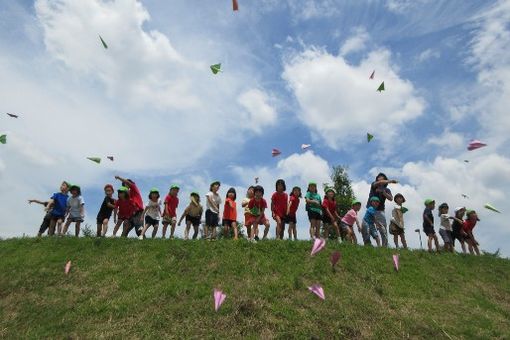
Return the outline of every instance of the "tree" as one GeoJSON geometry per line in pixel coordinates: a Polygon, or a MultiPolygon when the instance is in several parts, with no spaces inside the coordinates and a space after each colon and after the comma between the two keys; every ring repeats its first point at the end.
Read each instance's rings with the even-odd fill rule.
{"type": "MultiPolygon", "coordinates": [[[[336,193],[335,198],[337,206],[337,211],[340,216],[345,215],[351,207],[352,202],[355,198],[347,171],[347,166],[334,166],[332,170],[331,179],[333,183],[333,187],[336,193]]],[[[327,183],[324,183],[324,188],[331,187],[331,184],[327,183]]]]}

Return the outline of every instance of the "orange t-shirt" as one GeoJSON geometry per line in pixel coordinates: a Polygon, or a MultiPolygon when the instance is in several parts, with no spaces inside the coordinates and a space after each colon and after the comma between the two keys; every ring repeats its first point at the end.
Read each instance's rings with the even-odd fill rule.
{"type": "Polygon", "coordinates": [[[237,219],[237,213],[236,202],[230,198],[227,198],[225,202],[223,213],[223,219],[225,220],[236,221],[237,219]]]}

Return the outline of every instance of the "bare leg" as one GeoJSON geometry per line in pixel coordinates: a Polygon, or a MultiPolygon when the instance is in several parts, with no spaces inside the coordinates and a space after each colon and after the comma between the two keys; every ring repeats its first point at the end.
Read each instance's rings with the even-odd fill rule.
{"type": "Polygon", "coordinates": [[[356,245],[358,244],[357,239],[357,237],[354,231],[353,227],[349,227],[352,238],[352,243],[356,245]]]}
{"type": "Polygon", "coordinates": [[[119,219],[114,227],[113,233],[113,237],[116,237],[116,235],[121,225],[123,224],[124,220],[119,219]]]}
{"type": "Polygon", "coordinates": [[[336,233],[337,239],[340,239],[341,237],[339,227],[337,223],[335,223],[337,222],[333,223],[334,228],[336,233]]]}
{"type": "Polygon", "coordinates": [[[63,219],[58,219],[57,222],[57,233],[60,237],[62,234],[62,229],[63,219]]]}
{"type": "Polygon", "coordinates": [[[51,219],[50,224],[48,230],[48,236],[53,236],[55,234],[55,230],[56,224],[57,221],[53,219],[51,219]]]}
{"type": "Polygon", "coordinates": [[[165,239],[166,237],[166,233],[168,225],[168,222],[163,222],[162,234],[162,238],[165,239]]]}
{"type": "Polygon", "coordinates": [[[96,237],[100,237],[102,234],[102,225],[101,223],[97,223],[96,233],[96,237]]]}
{"type": "Polygon", "coordinates": [[[328,239],[329,237],[329,224],[324,224],[323,227],[323,237],[324,239],[328,239]]]}
{"type": "Polygon", "coordinates": [[[289,222],[288,233],[288,239],[291,240],[292,240],[293,225],[292,221],[290,224],[289,222]]]}
{"type": "Polygon", "coordinates": [[[171,229],[170,238],[172,239],[174,238],[174,234],[176,227],[176,221],[174,220],[172,220],[171,225],[171,229]]]}
{"type": "Polygon", "coordinates": [[[197,238],[199,231],[199,226],[197,225],[193,225],[194,230],[193,237],[191,237],[195,240],[197,238]]]}
{"type": "Polygon", "coordinates": [[[104,219],[102,224],[102,228],[101,235],[103,238],[106,234],[108,229],[108,224],[109,220],[108,219],[104,219]]]}
{"type": "Polygon", "coordinates": [[[213,226],[212,228],[211,226],[212,230],[211,235],[211,239],[216,239],[217,230],[217,226],[213,226]]]}
{"type": "Polygon", "coordinates": [[[398,235],[396,234],[393,235],[395,246],[397,248],[399,247],[398,242],[398,235]]]}
{"type": "Polygon", "coordinates": [[[297,240],[297,227],[295,223],[293,223],[293,228],[294,240],[297,240]]]}
{"type": "Polygon", "coordinates": [[[428,248],[429,252],[432,252],[432,236],[428,236],[428,248]]]}
{"type": "Polygon", "coordinates": [[[403,234],[399,237],[401,237],[401,241],[404,249],[407,249],[407,243],[405,238],[405,234],[403,234]]]}
{"type": "Polygon", "coordinates": [[[230,226],[227,222],[225,225],[224,223],[223,230],[223,235],[226,239],[229,236],[230,232],[230,226]]]}
{"type": "Polygon", "coordinates": [[[145,223],[140,235],[143,240],[144,237],[146,232],[149,227],[150,226],[146,223],[145,223]]]}
{"type": "Polygon", "coordinates": [[[320,238],[320,228],[321,224],[320,220],[312,220],[314,225],[315,232],[316,238],[320,238]]]}
{"type": "Polygon", "coordinates": [[[62,232],[59,231],[59,235],[64,234],[62,235],[66,235],[68,231],[68,229],[71,223],[71,221],[68,217],[67,221],[66,221],[62,232]]]}
{"type": "Polygon", "coordinates": [[[464,241],[460,241],[461,243],[461,247],[464,254],[466,254],[466,245],[464,241]]]}
{"type": "Polygon", "coordinates": [[[379,248],[381,245],[381,241],[379,237],[376,237],[376,243],[379,248]]]}
{"type": "Polygon", "coordinates": [[[437,253],[438,252],[440,251],[438,239],[436,235],[433,236],[433,237],[437,253]]]}
{"type": "Polygon", "coordinates": [[[232,222],[231,228],[232,226],[234,233],[234,240],[238,240],[238,233],[237,222],[232,222]]]}
{"type": "Polygon", "coordinates": [[[81,222],[76,222],[75,225],[75,236],[78,237],[79,237],[81,222]]]}
{"type": "Polygon", "coordinates": [[[189,234],[191,226],[191,221],[186,221],[186,225],[184,233],[184,239],[187,240],[189,239],[189,234]]]}
{"type": "MultiPolygon", "coordinates": [[[[269,232],[270,226],[269,222],[267,219],[264,223],[265,228],[264,230],[264,234],[263,238],[264,240],[267,239],[267,236],[269,232]]],[[[258,227],[257,228],[258,230],[258,227]]]]}
{"type": "Polygon", "coordinates": [[[246,225],[247,231],[247,235],[249,239],[251,238],[251,234],[252,226],[250,225],[246,225]]]}

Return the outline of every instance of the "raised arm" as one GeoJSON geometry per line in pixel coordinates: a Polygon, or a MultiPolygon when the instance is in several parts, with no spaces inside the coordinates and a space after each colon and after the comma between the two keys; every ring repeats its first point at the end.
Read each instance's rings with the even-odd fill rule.
{"type": "Polygon", "coordinates": [[[46,205],[50,202],[46,201],[43,201],[35,199],[29,199],[28,202],[29,204],[36,203],[42,205],[46,205]]]}

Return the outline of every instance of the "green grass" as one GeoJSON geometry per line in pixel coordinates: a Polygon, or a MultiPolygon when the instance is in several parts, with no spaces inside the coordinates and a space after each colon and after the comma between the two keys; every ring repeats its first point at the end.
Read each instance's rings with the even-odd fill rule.
{"type": "Polygon", "coordinates": [[[329,243],[326,249],[314,257],[310,257],[311,242],[266,241],[251,245],[245,241],[204,241],[71,238],[44,238],[40,239],[15,239],[0,241],[0,338],[323,338],[510,338],[510,261],[489,256],[478,257],[447,254],[434,255],[419,251],[400,251],[400,272],[393,271],[392,258],[394,250],[359,247],[329,243]],[[219,312],[214,312],[212,294],[214,287],[220,288],[228,295],[219,312]],[[307,287],[318,282],[325,288],[326,300],[322,301],[308,291],[307,287]],[[342,257],[335,273],[331,268],[328,257],[334,249],[340,249],[342,257]],[[73,264],[70,275],[64,275],[64,265],[69,258],[73,264]]]}

